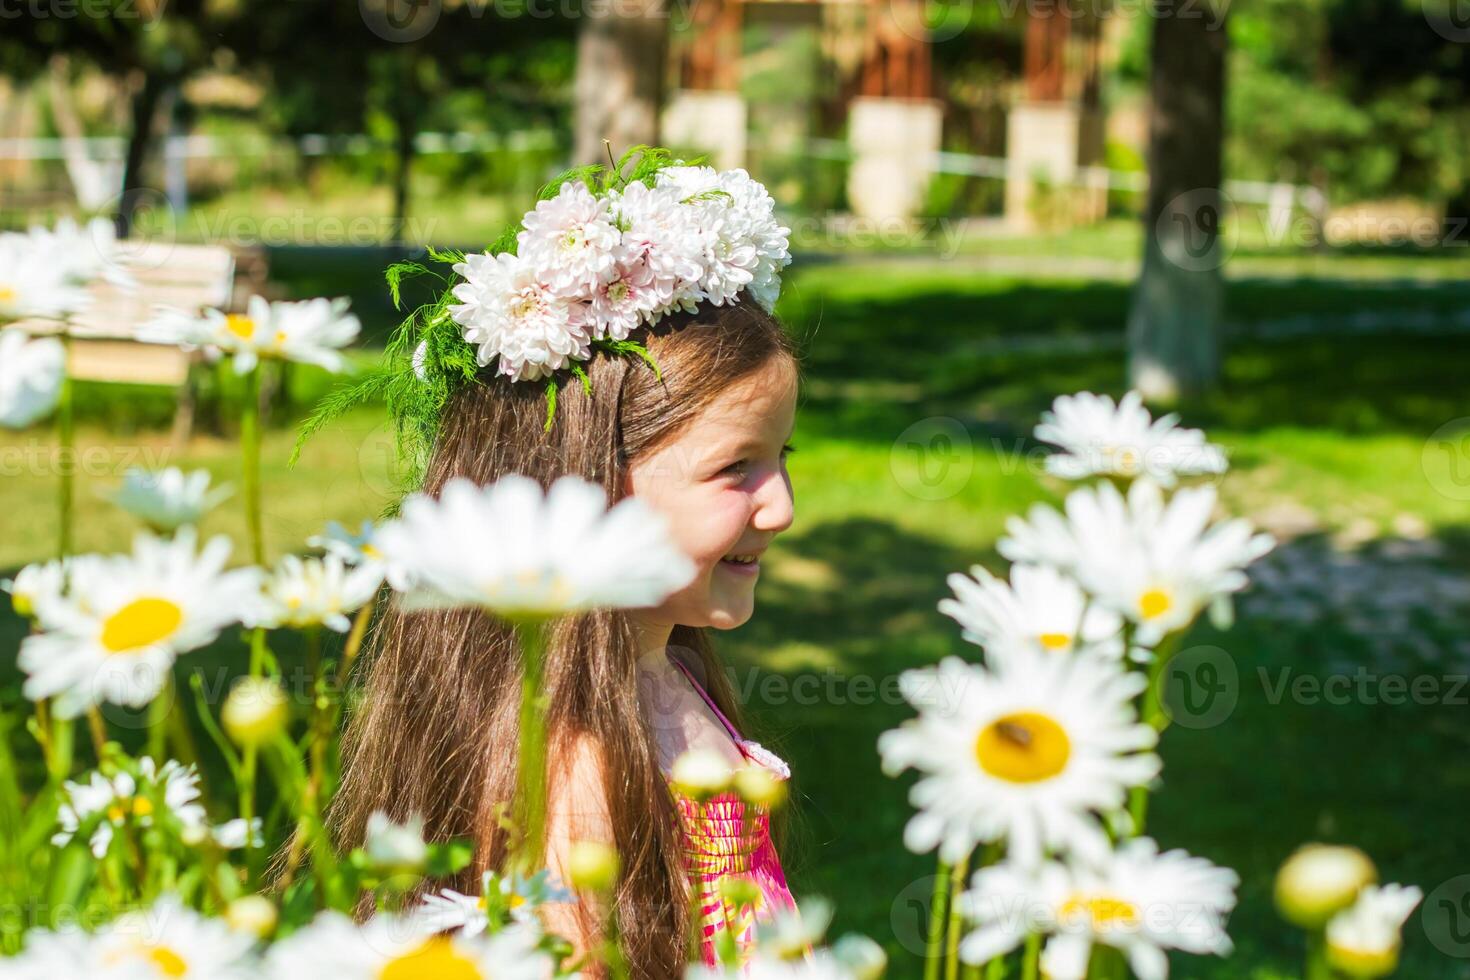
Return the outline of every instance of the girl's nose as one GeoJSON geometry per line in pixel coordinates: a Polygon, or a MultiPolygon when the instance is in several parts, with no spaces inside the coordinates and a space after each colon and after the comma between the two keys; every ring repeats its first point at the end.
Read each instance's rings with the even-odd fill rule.
{"type": "Polygon", "coordinates": [[[755,507],[751,522],[755,529],[771,533],[779,533],[789,528],[794,518],[794,498],[789,478],[783,470],[770,472],[756,489],[754,495],[755,507]]]}

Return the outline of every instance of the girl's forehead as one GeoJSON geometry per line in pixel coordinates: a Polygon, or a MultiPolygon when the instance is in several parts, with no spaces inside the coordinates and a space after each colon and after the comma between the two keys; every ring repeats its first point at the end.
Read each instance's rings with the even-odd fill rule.
{"type": "Polygon", "coordinates": [[[791,367],[780,362],[773,362],[754,374],[734,384],[711,400],[695,417],[691,428],[706,426],[764,432],[768,429],[789,428],[794,417],[797,390],[796,373],[791,367]]]}

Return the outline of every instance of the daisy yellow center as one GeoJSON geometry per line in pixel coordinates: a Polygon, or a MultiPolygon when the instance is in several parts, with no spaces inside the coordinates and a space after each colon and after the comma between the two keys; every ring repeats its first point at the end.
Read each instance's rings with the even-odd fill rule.
{"type": "Polygon", "coordinates": [[[1384,948],[1367,949],[1354,947],[1328,941],[1328,959],[1332,966],[1343,973],[1353,976],[1371,977],[1388,975],[1397,968],[1398,963],[1399,945],[1395,944],[1384,948]]]}
{"type": "Polygon", "coordinates": [[[107,812],[109,819],[115,822],[120,822],[130,815],[141,818],[149,816],[155,811],[151,800],[145,797],[133,797],[131,798],[119,798],[110,805],[107,812]]]}
{"type": "Polygon", "coordinates": [[[120,653],[152,645],[167,639],[177,630],[183,620],[183,613],[178,605],[165,598],[145,597],[134,600],[107,617],[103,624],[101,643],[111,653],[120,653]]]}
{"type": "Polygon", "coordinates": [[[1173,603],[1169,593],[1161,589],[1155,588],[1145,591],[1139,598],[1139,611],[1143,619],[1147,620],[1156,618],[1168,612],[1172,607],[1173,603]]]}
{"type": "Polygon", "coordinates": [[[1121,473],[1126,474],[1136,473],[1139,467],[1140,457],[1136,449],[1129,447],[1122,447],[1115,450],[1113,456],[1115,468],[1121,473]]]}
{"type": "Polygon", "coordinates": [[[1064,728],[1050,717],[1036,712],[1017,712],[997,719],[982,730],[975,744],[976,757],[982,769],[996,778],[1015,783],[1033,783],[1053,778],[1064,770],[1070,755],[1070,740],[1064,728]]]}
{"type": "Polygon", "coordinates": [[[188,963],[180,954],[167,946],[146,944],[140,942],[133,948],[115,952],[103,958],[108,965],[117,965],[120,961],[134,957],[149,962],[161,977],[180,978],[187,976],[189,972],[188,963]]]}
{"type": "Polygon", "coordinates": [[[241,340],[248,340],[253,337],[255,329],[255,321],[250,317],[243,314],[228,314],[225,319],[226,330],[241,340]]]}
{"type": "Polygon", "coordinates": [[[379,980],[486,980],[485,975],[473,961],[456,951],[450,940],[440,935],[429,939],[414,950],[387,963],[378,975],[379,980]]]}
{"type": "Polygon", "coordinates": [[[1069,634],[1052,632],[1041,634],[1038,639],[1043,648],[1050,650],[1061,650],[1067,648],[1071,642],[1071,638],[1069,634]]]}
{"type": "Polygon", "coordinates": [[[0,284],[0,302],[12,302],[17,298],[18,294],[14,288],[0,284]]]}
{"type": "Polygon", "coordinates": [[[1062,906],[1060,918],[1065,922],[1085,918],[1094,932],[1103,932],[1114,929],[1125,929],[1136,928],[1139,922],[1139,911],[1134,904],[1123,899],[1106,895],[1075,895],[1062,906]]]}
{"type": "Polygon", "coordinates": [[[286,343],[287,337],[286,331],[278,330],[274,336],[274,344],[277,346],[282,346],[286,343]]]}

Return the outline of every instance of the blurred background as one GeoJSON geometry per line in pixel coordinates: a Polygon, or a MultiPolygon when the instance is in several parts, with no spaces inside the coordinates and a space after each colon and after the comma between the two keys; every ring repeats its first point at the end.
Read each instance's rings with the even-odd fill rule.
{"type": "MultiPolygon", "coordinates": [[[[1282,538],[1229,631],[1199,626],[1185,653],[1152,828],[1159,839],[1239,870],[1247,883],[1232,923],[1236,957],[1176,964],[1182,977],[1291,977],[1300,939],[1275,920],[1268,887],[1277,864],[1302,840],[1350,841],[1372,853],[1386,880],[1418,883],[1429,896],[1406,930],[1404,977],[1470,978],[1470,833],[1461,812],[1470,790],[1470,384],[1470,4],[1462,0],[804,0],[290,0],[0,0],[0,228],[103,215],[115,221],[143,289],[110,299],[74,351],[79,450],[63,460],[45,429],[0,435],[0,570],[49,556],[56,533],[53,492],[61,468],[75,472],[83,499],[116,486],[128,466],[199,465],[238,485],[229,371],[129,339],[151,302],[239,305],[253,292],[276,298],[349,295],[366,329],[354,359],[367,366],[398,319],[381,277],[387,263],[433,245],[483,249],[559,170],[652,142],[750,170],[776,197],[796,255],[778,310],[802,342],[807,372],[793,467],[798,522],[774,549],[754,622],[722,639],[757,732],[792,761],[798,780],[787,862],[796,892],[834,898],[838,924],[884,941],[898,977],[917,976],[931,860],[901,850],[906,785],[880,776],[874,739],[908,715],[892,684],[901,669],[965,651],[957,630],[934,610],[949,572],[989,563],[1005,517],[1060,491],[1045,479],[1030,429],[1058,393],[1138,389],[1227,447],[1226,504],[1282,538]]],[[[295,364],[268,391],[264,510],[272,557],[296,547],[328,521],[376,517],[398,492],[392,437],[380,412],[365,408],[324,432],[287,468],[296,426],[333,379],[295,364]]],[[[125,547],[130,527],[116,511],[83,506],[79,550],[125,547]]],[[[228,508],[210,522],[241,538],[244,516],[228,508]]],[[[12,650],[24,624],[6,611],[0,641],[12,650]]],[[[203,656],[239,664],[236,639],[203,656]]]]}

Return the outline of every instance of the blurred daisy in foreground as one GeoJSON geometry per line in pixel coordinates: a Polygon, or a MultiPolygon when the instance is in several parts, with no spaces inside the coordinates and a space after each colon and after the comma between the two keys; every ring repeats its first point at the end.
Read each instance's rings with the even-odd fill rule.
{"type": "Polygon", "coordinates": [[[186,473],[175,466],[156,471],[135,467],[125,472],[123,485],[110,499],[119,507],[140,520],[154,531],[163,534],[170,533],[185,525],[197,525],[206,513],[229,497],[232,491],[227,485],[210,489],[211,474],[203,469],[186,473]]]}
{"type": "Polygon", "coordinates": [[[956,595],[939,602],[939,610],[962,624],[964,638],[984,648],[988,658],[1002,656],[1006,651],[1021,648],[1045,653],[1068,654],[1082,648],[1115,658],[1122,653],[1121,618],[1111,610],[1088,604],[1086,595],[1072,579],[1047,566],[1013,565],[1008,584],[977,564],[968,577],[958,573],[949,576],[948,583],[956,595]]]}
{"type": "Polygon", "coordinates": [[[1111,397],[1087,392],[1056,398],[1051,410],[1043,413],[1035,432],[1036,439],[1058,446],[1062,451],[1046,457],[1046,471],[1069,480],[1105,476],[1129,479],[1146,476],[1169,488],[1182,476],[1225,473],[1228,465],[1222,448],[1206,442],[1202,430],[1178,428],[1176,413],[1152,419],[1138,391],[1130,391],[1116,404],[1111,397]]]}
{"type": "Polygon", "coordinates": [[[323,626],[343,634],[351,628],[350,614],[374,599],[383,581],[382,569],[372,564],[348,568],[338,556],[329,554],[323,558],[304,558],[289,554],[284,558],[264,585],[264,604],[260,623],[271,628],[289,627],[300,628],[323,626]]]}
{"type": "Polygon", "coordinates": [[[100,929],[92,941],[102,962],[118,966],[134,967],[138,972],[125,975],[162,980],[237,980],[247,974],[248,956],[255,941],[254,935],[232,929],[224,919],[204,917],[185,906],[173,895],[163,895],[150,908],[127,913],[100,929]]]}
{"type": "Polygon", "coordinates": [[[1064,516],[1039,504],[1025,519],[1012,518],[997,549],[1012,561],[1043,561],[1071,574],[1101,604],[1137,624],[1137,642],[1151,647],[1169,633],[1187,626],[1208,605],[1222,623],[1228,619],[1229,596],[1250,584],[1243,568],[1275,547],[1271,535],[1255,533],[1249,521],[1241,518],[1210,524],[1217,499],[1214,487],[1183,488],[1166,500],[1158,484],[1143,479],[1131,485],[1126,499],[1111,483],[1077,489],[1066,498],[1064,516]]]}
{"type": "Polygon", "coordinates": [[[684,974],[685,980],[858,980],[859,976],[848,963],[823,949],[806,958],[791,960],[759,952],[747,962],[739,966],[690,966],[684,974]]]}
{"type": "Polygon", "coordinates": [[[376,528],[372,521],[365,519],[355,533],[337,521],[329,521],[323,534],[310,537],[307,541],[308,546],[323,549],[328,555],[335,555],[348,565],[355,565],[382,560],[381,553],[374,543],[376,528]]]}
{"type": "Polygon", "coordinates": [[[509,922],[540,928],[536,910],[547,903],[570,903],[575,900],[573,893],[559,885],[546,869],[528,877],[516,874],[502,875],[487,871],[482,875],[480,895],[469,895],[446,888],[423,897],[422,904],[413,912],[414,920],[430,933],[458,930],[462,935],[475,936],[489,928],[492,914],[498,914],[498,924],[509,922]]]}
{"type": "Polygon", "coordinates": [[[10,594],[13,607],[18,616],[27,619],[35,619],[37,606],[59,601],[65,592],[67,573],[70,563],[67,558],[24,566],[13,579],[0,580],[0,589],[10,594]]]}
{"type": "MultiPolygon", "coordinates": [[[[58,404],[65,371],[65,349],[60,341],[51,337],[32,339],[18,327],[0,328],[0,428],[24,428],[49,414],[58,404]]],[[[4,286],[0,284],[0,305],[3,305],[4,286]]],[[[0,254],[0,269],[5,258],[0,254]]]]}
{"type": "Polygon", "coordinates": [[[1401,929],[1408,916],[1424,897],[1418,887],[1390,884],[1381,886],[1369,885],[1362,890],[1351,907],[1333,917],[1326,929],[1327,957],[1332,968],[1352,978],[1375,978],[1388,975],[1397,968],[1401,943],[1401,929]]]}
{"type": "Polygon", "coordinates": [[[904,844],[918,854],[938,848],[941,859],[954,863],[980,843],[1006,841],[1008,856],[1022,866],[1033,867],[1049,852],[1100,861],[1110,848],[1098,814],[1122,809],[1128,788],[1145,784],[1159,773],[1160,761],[1151,751],[1158,739],[1154,728],[1139,723],[1132,702],[1148,683],[1143,677],[1093,655],[1061,657],[1017,650],[987,669],[948,657],[935,668],[908,671],[900,676],[900,690],[920,716],[881,736],[878,745],[886,774],[893,775],[912,767],[923,775],[910,791],[910,801],[918,810],[905,828],[904,844]]]}
{"type": "Polygon", "coordinates": [[[0,233],[0,322],[30,318],[61,319],[84,309],[92,302],[84,281],[75,277],[67,264],[57,262],[47,243],[36,234],[11,233],[0,233]]]}
{"type": "Polygon", "coordinates": [[[347,312],[349,301],[321,299],[293,302],[270,302],[257,295],[249,299],[245,313],[225,313],[211,308],[198,315],[163,308],[140,333],[140,339],[156,343],[172,343],[183,347],[212,349],[231,356],[237,374],[246,374],[266,358],[316,365],[337,374],[347,367],[340,350],[355,340],[361,330],[359,318],[347,312]]]}
{"type": "Polygon", "coordinates": [[[325,912],[286,939],[273,945],[266,956],[264,975],[281,980],[389,980],[393,978],[453,978],[457,980],[547,980],[553,973],[552,958],[538,947],[539,933],[531,929],[509,928],[494,934],[426,936],[412,915],[378,914],[360,927],[340,912],[325,912]]]}
{"type": "Polygon", "coordinates": [[[979,926],[961,941],[960,957],[969,964],[985,963],[1018,947],[1032,931],[1050,934],[1040,962],[1042,975],[1056,980],[1081,980],[1085,977],[1094,943],[1121,949],[1138,980],[1164,980],[1168,975],[1167,949],[1224,956],[1233,949],[1223,923],[1236,902],[1237,874],[1177,850],[1160,855],[1154,840],[1139,837],[1125,843],[1094,867],[1047,862],[1030,872],[1009,864],[982,869],[973,876],[971,889],[959,898],[960,913],[979,926]]]}
{"type": "Polygon", "coordinates": [[[36,619],[43,632],[26,637],[20,645],[19,666],[28,675],[22,690],[28,698],[54,697],[58,717],[69,718],[100,702],[139,707],[151,700],[162,687],[178,655],[211,643],[227,625],[255,618],[260,607],[260,572],[252,568],[224,570],[232,548],[228,539],[219,535],[198,552],[194,530],[185,526],[171,542],[139,533],[131,555],[82,557],[72,560],[66,594],[37,597],[36,619]]]}
{"type": "Polygon", "coordinates": [[[602,489],[573,476],[560,479],[545,494],[535,480],[512,474],[483,489],[465,478],[450,481],[437,499],[416,493],[405,502],[398,518],[380,528],[375,541],[389,566],[390,582],[416,607],[481,607],[509,617],[541,617],[594,608],[635,608],[653,606],[689,582],[695,572],[692,562],[675,547],[664,518],[635,497],[624,499],[609,509],[602,489]]]}

